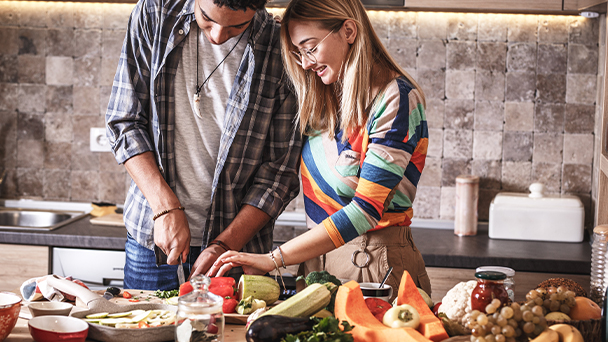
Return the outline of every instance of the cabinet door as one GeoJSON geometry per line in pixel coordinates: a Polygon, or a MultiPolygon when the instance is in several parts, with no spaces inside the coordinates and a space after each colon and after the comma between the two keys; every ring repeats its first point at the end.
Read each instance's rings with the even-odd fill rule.
{"type": "Polygon", "coordinates": [[[13,245],[8,244],[0,244],[0,250],[2,253],[2,265],[0,268],[0,291],[8,291],[13,292],[18,291],[23,282],[31,278],[47,275],[49,270],[49,248],[45,246],[13,245]]]}
{"type": "Polygon", "coordinates": [[[489,0],[405,0],[405,6],[409,8],[447,9],[455,9],[464,10],[468,9],[473,10],[480,10],[489,11],[494,10],[507,11],[511,10],[516,11],[527,10],[550,11],[561,11],[563,5],[562,0],[537,0],[533,1],[525,0],[503,1],[489,0]]]}
{"type": "MultiPolygon", "coordinates": [[[[595,215],[595,225],[608,224],[608,139],[608,109],[606,105],[608,102],[608,94],[605,89],[608,89],[608,79],[604,70],[603,95],[600,99],[600,104],[602,107],[602,111],[601,126],[596,130],[596,134],[600,134],[599,149],[599,161],[598,182],[596,208],[595,215]]],[[[600,43],[600,49],[604,49],[605,52],[608,51],[608,45],[604,42],[603,47],[600,43]]],[[[608,28],[607,27],[605,32],[608,32],[608,28]]],[[[608,58],[606,58],[606,62],[608,63],[608,58]]]]}

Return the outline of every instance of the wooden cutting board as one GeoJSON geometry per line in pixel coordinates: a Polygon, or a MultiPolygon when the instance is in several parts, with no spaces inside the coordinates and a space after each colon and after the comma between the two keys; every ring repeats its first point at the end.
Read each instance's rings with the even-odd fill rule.
{"type": "Polygon", "coordinates": [[[123,214],[112,213],[107,215],[96,217],[90,219],[90,223],[96,225],[102,225],[109,226],[124,227],[123,214]]]}

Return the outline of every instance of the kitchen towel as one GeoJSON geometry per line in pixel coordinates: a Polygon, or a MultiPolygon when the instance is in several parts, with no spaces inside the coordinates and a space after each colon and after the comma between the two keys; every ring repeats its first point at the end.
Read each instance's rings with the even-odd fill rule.
{"type": "MultiPolygon", "coordinates": [[[[24,282],[20,287],[20,291],[23,298],[28,301],[35,301],[45,299],[52,301],[56,301],[60,302],[65,300],[70,301],[75,301],[75,297],[57,290],[54,287],[50,286],[46,280],[47,276],[32,278],[24,282]]],[[[88,289],[88,287],[81,281],[68,276],[62,279],[70,280],[88,289]]]]}

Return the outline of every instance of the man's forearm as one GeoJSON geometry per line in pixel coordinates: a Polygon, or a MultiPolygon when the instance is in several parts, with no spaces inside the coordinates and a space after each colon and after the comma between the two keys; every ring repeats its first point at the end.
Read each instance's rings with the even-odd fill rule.
{"type": "Polygon", "coordinates": [[[248,205],[244,205],[230,225],[216,238],[222,241],[232,249],[238,251],[242,249],[253,237],[259,230],[267,224],[271,217],[263,211],[255,207],[248,205]]]}
{"type": "Polygon", "coordinates": [[[156,163],[152,152],[146,152],[128,159],[124,164],[127,171],[133,180],[146,198],[152,209],[155,213],[163,210],[176,208],[180,206],[180,202],[174,193],[168,185],[160,172],[156,163]]]}

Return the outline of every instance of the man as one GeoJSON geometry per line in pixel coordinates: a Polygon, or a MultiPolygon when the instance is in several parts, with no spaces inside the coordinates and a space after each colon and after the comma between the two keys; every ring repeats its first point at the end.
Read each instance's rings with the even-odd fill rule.
{"type": "Polygon", "coordinates": [[[187,271],[191,269],[191,275],[205,273],[217,258],[228,249],[266,254],[271,248],[274,220],[299,191],[298,173],[301,139],[293,124],[297,110],[295,100],[283,71],[279,42],[279,26],[264,8],[267,0],[140,0],[131,15],[106,115],[107,131],[117,161],[124,164],[133,181],[128,192],[124,210],[124,220],[129,234],[126,245],[125,288],[170,290],[179,287],[175,265],[182,260],[187,271]]]}

